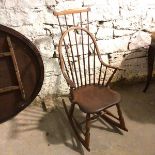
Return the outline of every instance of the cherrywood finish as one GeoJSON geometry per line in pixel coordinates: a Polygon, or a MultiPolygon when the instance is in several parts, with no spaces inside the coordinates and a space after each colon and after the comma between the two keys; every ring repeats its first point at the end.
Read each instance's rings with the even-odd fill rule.
{"type": "Polygon", "coordinates": [[[30,104],[38,94],[41,88],[43,81],[44,73],[44,69],[42,60],[38,50],[37,49],[27,38],[18,32],[12,29],[2,25],[0,25],[0,123],[6,121],[11,118],[17,114],[30,104]]]}
{"type": "Polygon", "coordinates": [[[21,79],[21,77],[18,66],[14,51],[11,40],[9,36],[7,36],[7,40],[10,51],[11,57],[12,57],[12,61],[14,66],[15,71],[18,82],[18,83],[21,93],[23,100],[25,100],[25,93],[21,79]]]}
{"type": "MultiPolygon", "coordinates": [[[[98,47],[95,39],[93,35],[88,31],[89,25],[89,20],[87,19],[87,29],[83,28],[82,14],[78,12],[80,15],[81,23],[81,27],[75,25],[75,20],[73,14],[73,26],[69,28],[66,15],[65,13],[64,17],[67,29],[64,33],[62,30],[63,24],[62,25],[58,16],[58,19],[62,35],[60,39],[58,48],[60,65],[63,75],[67,83],[70,88],[70,93],[69,98],[72,106],[68,109],[66,105],[64,100],[62,100],[64,107],[66,113],[70,123],[77,137],[84,147],[90,152],[89,144],[90,140],[90,125],[91,121],[99,117],[116,126],[123,130],[127,131],[122,113],[120,109],[119,103],[121,99],[121,97],[119,93],[109,88],[110,83],[117,70],[123,70],[123,69],[106,64],[103,60],[98,47]],[[77,120],[74,115],[75,106],[78,106],[81,111],[86,115],[84,120],[77,120]],[[118,113],[118,117],[111,113],[109,108],[115,106],[118,113]]],[[[87,13],[87,17],[88,19],[88,11],[87,13]]]]}

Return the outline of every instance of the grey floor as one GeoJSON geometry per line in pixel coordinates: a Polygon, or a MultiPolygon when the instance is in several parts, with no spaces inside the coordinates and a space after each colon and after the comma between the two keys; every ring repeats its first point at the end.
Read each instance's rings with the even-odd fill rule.
{"type": "MultiPolygon", "coordinates": [[[[105,122],[99,121],[92,123],[91,132],[91,140],[90,144],[91,152],[87,152],[80,144],[76,139],[74,134],[67,119],[63,108],[59,100],[55,101],[58,106],[56,109],[50,112],[43,112],[41,108],[36,106],[30,106],[23,111],[14,118],[7,122],[0,125],[1,140],[0,141],[0,155],[62,155],[106,155],[155,155],[155,83],[151,84],[150,88],[148,89],[147,93],[143,93],[142,90],[144,86],[144,83],[136,83],[138,84],[128,85],[128,86],[121,84],[120,88],[119,86],[114,88],[121,93],[122,97],[121,107],[124,115],[127,127],[130,132],[125,132],[113,127],[105,122]]],[[[79,117],[82,117],[77,109],[76,111],[79,117]]]]}

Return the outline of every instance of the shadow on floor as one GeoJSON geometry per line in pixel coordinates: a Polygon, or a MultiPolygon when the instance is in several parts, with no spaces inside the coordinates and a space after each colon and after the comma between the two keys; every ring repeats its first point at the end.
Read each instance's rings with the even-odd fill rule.
{"type": "MultiPolygon", "coordinates": [[[[13,138],[14,139],[25,132],[28,132],[34,130],[38,130],[42,131],[49,146],[52,145],[62,144],[83,155],[84,151],[82,146],[76,138],[67,118],[63,106],[58,99],[58,107],[50,112],[43,112],[40,107],[32,106],[29,107],[22,112],[18,116],[11,120],[11,125],[9,138],[13,138]]],[[[128,128],[128,121],[132,120],[143,124],[148,123],[155,124],[155,94],[154,96],[155,88],[155,82],[151,84],[151,85],[146,94],[142,92],[145,83],[139,83],[131,85],[122,85],[113,89],[117,90],[121,94],[122,98],[121,108],[126,116],[127,116],[125,120],[128,128]]],[[[92,129],[91,135],[95,133],[92,132],[99,131],[95,129],[99,129],[101,132],[102,137],[102,131],[117,133],[122,136],[122,132],[118,128],[114,127],[103,121],[99,120],[99,121],[95,122],[91,125],[92,129]]],[[[76,115],[79,119],[84,117],[79,111],[76,107],[76,115]]],[[[130,128],[129,131],[130,133],[130,128]]]]}
{"type": "Polygon", "coordinates": [[[123,85],[123,83],[120,87],[116,87],[115,90],[116,90],[120,93],[122,97],[121,108],[122,108],[124,113],[126,114],[128,118],[137,122],[144,123],[150,123],[155,124],[155,82],[152,82],[152,83],[146,93],[143,92],[143,90],[145,85],[144,81],[143,83],[139,83],[127,85],[123,85]]]}
{"type": "MultiPolygon", "coordinates": [[[[48,112],[43,112],[40,107],[32,106],[29,107],[22,112],[18,116],[11,120],[11,125],[9,138],[15,138],[21,134],[34,130],[38,130],[42,131],[49,146],[52,145],[62,144],[83,155],[84,151],[82,146],[76,138],[65,113],[64,109],[60,100],[56,100],[58,107],[53,110],[54,111],[48,112]]],[[[155,124],[155,82],[153,82],[147,92],[146,94],[142,92],[145,83],[139,83],[131,85],[119,85],[122,87],[114,87],[114,89],[121,93],[122,99],[121,106],[123,113],[127,116],[125,120],[127,125],[130,120],[142,123],[142,124],[149,123],[155,124]]],[[[108,132],[118,133],[119,135],[123,135],[122,131],[99,119],[100,120],[91,124],[92,129],[91,136],[97,130],[95,129],[100,129],[102,137],[102,130],[108,132]]],[[[83,119],[85,117],[79,111],[77,107],[75,110],[75,114],[77,118],[83,119]]]]}
{"type": "Polygon", "coordinates": [[[11,125],[9,138],[15,139],[17,137],[21,134],[34,130],[41,130],[43,133],[47,141],[47,145],[50,146],[50,144],[56,145],[57,144],[63,144],[68,147],[72,149],[77,152],[78,152],[82,155],[84,154],[83,148],[82,147],[78,140],[76,138],[69,124],[64,111],[62,108],[57,108],[50,112],[42,112],[40,107],[36,107],[38,108],[31,106],[33,107],[28,108],[19,115],[20,116],[11,120],[11,125]]]}
{"type": "MultiPolygon", "coordinates": [[[[32,106],[26,109],[17,117],[11,120],[12,124],[12,125],[10,129],[10,133],[9,138],[13,138],[15,139],[19,134],[23,134],[24,132],[28,132],[34,130],[39,130],[43,131],[44,134],[48,144],[50,147],[50,144],[55,145],[59,144],[63,144],[66,146],[83,155],[84,153],[81,143],[77,140],[67,118],[66,114],[63,107],[58,107],[53,110],[54,111],[48,112],[43,112],[41,108],[32,106]]],[[[104,131],[117,133],[121,135],[123,135],[123,133],[117,128],[100,119],[98,119],[97,124],[95,120],[91,125],[91,128],[103,130],[104,133],[104,131]]],[[[75,110],[75,116],[81,120],[82,119],[83,121],[84,117],[84,114],[83,116],[77,108],[75,110]]],[[[57,104],[60,105],[60,103],[57,104]]]]}
{"type": "Polygon", "coordinates": [[[84,154],[83,151],[81,144],[79,143],[70,127],[70,126],[64,112],[62,108],[56,108],[56,109],[49,113],[48,113],[41,118],[38,124],[38,129],[46,133],[46,139],[49,145],[52,144],[63,144],[68,147],[80,153],[80,154],[84,154]]]}

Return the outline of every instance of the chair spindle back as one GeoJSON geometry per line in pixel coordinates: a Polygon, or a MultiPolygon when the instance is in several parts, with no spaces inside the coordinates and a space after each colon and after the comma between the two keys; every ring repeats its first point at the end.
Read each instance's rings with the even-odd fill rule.
{"type": "Polygon", "coordinates": [[[86,29],[81,27],[72,27],[70,28],[64,32],[59,42],[59,47],[58,47],[60,62],[61,67],[63,74],[65,74],[76,84],[76,87],[79,87],[85,85],[95,84],[107,86],[111,80],[116,71],[114,70],[111,74],[111,76],[107,78],[107,72],[108,67],[102,63],[101,64],[102,59],[95,39],[91,33],[86,29]]]}

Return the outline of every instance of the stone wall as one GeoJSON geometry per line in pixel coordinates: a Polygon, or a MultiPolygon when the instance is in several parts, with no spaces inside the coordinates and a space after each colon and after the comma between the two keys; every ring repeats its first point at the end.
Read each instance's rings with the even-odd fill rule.
{"type": "Polygon", "coordinates": [[[65,94],[68,92],[68,88],[61,74],[59,67],[57,58],[53,58],[54,50],[55,52],[60,35],[57,19],[53,14],[53,10],[61,10],[69,8],[76,8],[80,7],[87,6],[91,8],[90,17],[90,30],[95,36],[100,49],[102,54],[108,62],[113,65],[124,67],[126,70],[126,72],[122,72],[117,74],[117,80],[124,78],[130,80],[136,78],[142,78],[146,76],[147,62],[147,50],[149,45],[151,41],[150,32],[155,31],[155,1],[149,0],[127,0],[129,1],[121,0],[59,0],[0,0],[0,23],[10,27],[18,31],[23,34],[31,40],[39,49],[43,59],[45,68],[45,77],[44,84],[41,91],[39,95],[40,95],[41,99],[49,94],[65,94]]]}

